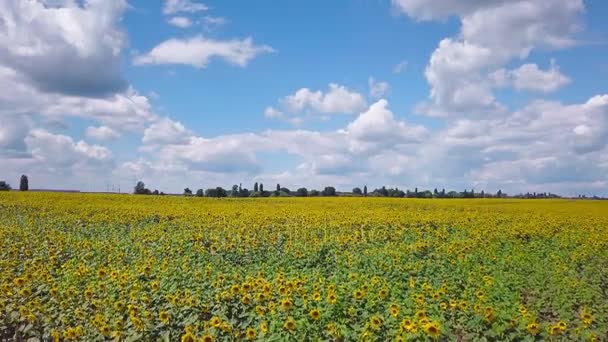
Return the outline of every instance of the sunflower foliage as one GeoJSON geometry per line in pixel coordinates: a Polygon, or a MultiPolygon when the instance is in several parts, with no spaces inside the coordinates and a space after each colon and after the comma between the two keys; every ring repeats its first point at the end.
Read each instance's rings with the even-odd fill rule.
{"type": "Polygon", "coordinates": [[[149,197],[117,195],[5,192],[0,195],[0,340],[101,341],[213,341],[217,340],[328,341],[453,340],[549,341],[600,340],[608,337],[608,203],[588,201],[491,199],[453,200],[370,198],[243,198],[149,197]]]}

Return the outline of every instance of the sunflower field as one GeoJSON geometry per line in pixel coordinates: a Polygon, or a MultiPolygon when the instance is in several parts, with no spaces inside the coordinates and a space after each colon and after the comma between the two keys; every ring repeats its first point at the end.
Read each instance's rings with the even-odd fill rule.
{"type": "Polygon", "coordinates": [[[212,199],[192,197],[0,192],[0,341],[222,341],[229,340],[308,341],[494,340],[509,341],[608,341],[608,202],[590,201],[489,199],[463,200],[364,198],[284,198],[212,199]]]}

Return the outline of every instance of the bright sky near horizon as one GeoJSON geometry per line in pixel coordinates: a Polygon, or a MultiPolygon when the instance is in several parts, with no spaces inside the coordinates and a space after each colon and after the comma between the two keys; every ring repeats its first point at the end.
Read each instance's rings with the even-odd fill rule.
{"type": "Polygon", "coordinates": [[[150,188],[168,192],[239,184],[250,188],[256,180],[273,189],[276,182],[289,188],[334,186],[341,191],[357,186],[431,189],[436,188],[515,192],[548,191],[564,194],[608,195],[608,2],[601,0],[461,0],[313,0],[309,1],[81,0],[0,0],[0,178],[17,188],[20,174],[28,174],[31,188],[63,188],[105,192],[109,185],[129,191],[139,179],[150,188]]]}

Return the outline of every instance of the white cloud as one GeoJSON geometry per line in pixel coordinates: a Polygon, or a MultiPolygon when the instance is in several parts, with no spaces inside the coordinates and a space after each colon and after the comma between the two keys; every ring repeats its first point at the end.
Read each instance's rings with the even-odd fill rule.
{"type": "Polygon", "coordinates": [[[168,118],[163,118],[153,124],[149,127],[145,129],[142,142],[147,145],[177,144],[186,144],[193,135],[191,131],[185,128],[183,124],[172,120],[168,118]]]}
{"type": "Polygon", "coordinates": [[[389,90],[390,90],[390,86],[387,82],[381,81],[376,81],[373,77],[369,77],[368,82],[369,91],[371,96],[377,99],[383,97],[388,94],[389,90]]]}
{"type": "Polygon", "coordinates": [[[227,19],[223,17],[206,16],[203,18],[203,22],[205,29],[209,31],[215,29],[228,23],[227,19]]]}
{"type": "Polygon", "coordinates": [[[85,133],[87,137],[97,140],[103,141],[104,140],[112,140],[116,139],[120,137],[120,133],[110,127],[106,126],[101,126],[97,127],[91,126],[86,129],[85,133]]]}
{"type": "Polygon", "coordinates": [[[268,106],[265,110],[264,112],[264,116],[267,118],[275,119],[279,119],[284,117],[284,113],[283,112],[278,110],[271,106],[268,106]]]}
{"type": "MultiPolygon", "coordinates": [[[[525,59],[533,48],[561,49],[574,45],[573,35],[580,30],[580,21],[584,6],[582,0],[559,0],[547,2],[528,0],[493,0],[489,1],[467,0],[457,2],[408,0],[393,0],[394,5],[409,16],[422,20],[438,19],[453,15],[460,18],[461,28],[458,37],[443,39],[432,55],[425,73],[428,82],[431,87],[430,102],[419,107],[427,114],[450,116],[471,115],[475,116],[505,114],[503,106],[494,97],[492,89],[496,84],[490,80],[500,74],[492,74],[515,58],[525,59]]],[[[522,89],[529,87],[529,82],[520,77],[522,89]]]]}
{"type": "Polygon", "coordinates": [[[135,65],[158,64],[175,64],[190,65],[196,68],[205,68],[211,59],[215,58],[219,58],[237,66],[244,67],[254,58],[259,54],[272,52],[274,51],[271,47],[264,45],[256,46],[251,38],[247,38],[240,40],[237,39],[225,41],[211,39],[197,36],[192,38],[183,40],[179,39],[170,39],[161,43],[145,54],[136,57],[134,61],[135,65]]]}
{"type": "Polygon", "coordinates": [[[408,64],[409,64],[407,60],[404,60],[400,62],[393,67],[393,73],[398,74],[399,74],[407,70],[408,64]]]}
{"type": "Polygon", "coordinates": [[[392,146],[400,144],[405,144],[421,142],[426,138],[428,133],[427,129],[422,126],[416,126],[410,125],[402,121],[396,121],[393,114],[388,108],[388,102],[385,100],[381,100],[371,105],[367,111],[362,113],[352,122],[347,126],[346,131],[349,136],[354,139],[350,143],[351,149],[358,150],[366,150],[372,147],[383,146],[392,146]]]}
{"type": "Polygon", "coordinates": [[[527,90],[544,92],[546,93],[554,91],[570,83],[570,79],[562,74],[560,72],[558,67],[552,62],[551,68],[546,71],[540,70],[536,64],[525,64],[512,72],[514,87],[519,90],[527,90]]]}
{"type": "Polygon", "coordinates": [[[59,170],[64,169],[92,168],[99,166],[106,165],[112,162],[112,153],[107,148],[97,145],[91,145],[83,141],[74,142],[71,137],[63,135],[56,135],[40,129],[35,129],[27,136],[25,140],[34,159],[40,164],[46,165],[50,168],[54,168],[59,170]]]}
{"type": "Polygon", "coordinates": [[[120,53],[126,42],[126,34],[117,27],[127,4],[125,0],[85,0],[83,5],[75,1],[66,1],[59,7],[48,7],[40,0],[18,1],[2,0],[0,4],[0,28],[0,64],[23,76],[31,84],[41,91],[74,95],[101,96],[123,91],[127,86],[120,72],[120,53]]]}
{"type": "Polygon", "coordinates": [[[363,110],[366,106],[366,102],[363,96],[356,92],[351,91],[344,86],[333,83],[330,83],[327,92],[323,92],[319,90],[313,91],[308,88],[302,88],[298,90],[293,94],[287,96],[279,101],[288,111],[295,113],[306,111],[310,111],[327,114],[332,113],[355,113],[363,110]]]}
{"type": "Polygon", "coordinates": [[[185,17],[177,16],[179,17],[173,17],[168,20],[168,23],[176,27],[183,28],[187,28],[191,27],[193,23],[192,22],[189,18],[185,17]]]}
{"type": "Polygon", "coordinates": [[[205,4],[189,0],[165,0],[165,5],[162,12],[166,15],[170,15],[182,12],[189,13],[194,13],[206,11],[209,9],[205,4]]]}

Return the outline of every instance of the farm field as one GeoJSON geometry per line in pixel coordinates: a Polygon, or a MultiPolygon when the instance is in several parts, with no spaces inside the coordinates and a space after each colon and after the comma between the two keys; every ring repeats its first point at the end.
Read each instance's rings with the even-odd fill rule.
{"type": "Polygon", "coordinates": [[[217,199],[153,196],[0,192],[0,339],[156,341],[271,340],[346,340],[393,341],[406,340],[590,340],[608,340],[608,202],[551,200],[478,199],[474,200],[437,200],[373,198],[285,198],[217,199]]]}

